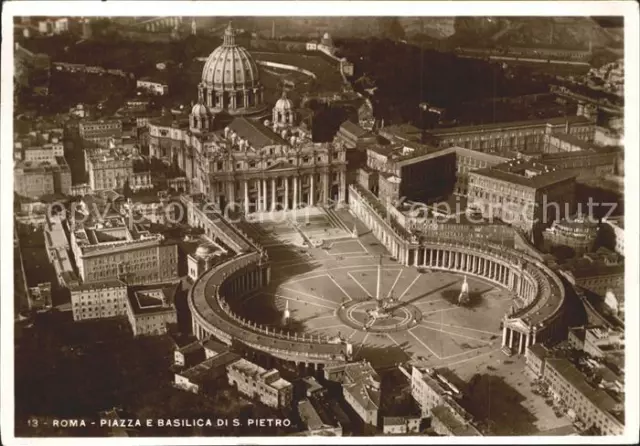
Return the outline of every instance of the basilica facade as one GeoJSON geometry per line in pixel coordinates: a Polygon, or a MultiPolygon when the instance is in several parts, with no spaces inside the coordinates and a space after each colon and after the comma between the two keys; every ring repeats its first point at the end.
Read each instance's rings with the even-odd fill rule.
{"type": "Polygon", "coordinates": [[[149,122],[149,155],[170,164],[176,162],[186,174],[192,193],[201,193],[222,209],[233,207],[245,214],[345,202],[346,189],[346,147],[340,143],[315,143],[304,126],[298,126],[299,118],[292,100],[284,93],[271,110],[264,102],[259,70],[250,53],[235,43],[235,30],[230,25],[225,31],[223,44],[211,53],[204,65],[201,81],[198,86],[198,101],[192,108],[188,117],[165,116],[149,122]]]}

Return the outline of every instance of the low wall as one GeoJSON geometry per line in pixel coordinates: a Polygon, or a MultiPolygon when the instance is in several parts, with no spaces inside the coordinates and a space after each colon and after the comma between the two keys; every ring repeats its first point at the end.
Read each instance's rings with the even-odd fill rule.
{"type": "Polygon", "coordinates": [[[313,73],[309,71],[296,66],[267,61],[257,60],[256,63],[258,65],[279,69],[293,71],[304,74],[313,78],[313,79],[317,79],[317,76],[313,73]]]}

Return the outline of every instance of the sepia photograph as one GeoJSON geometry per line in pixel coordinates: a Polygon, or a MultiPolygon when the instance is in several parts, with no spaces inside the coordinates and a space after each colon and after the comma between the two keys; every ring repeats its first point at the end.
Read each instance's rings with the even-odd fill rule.
{"type": "Polygon", "coordinates": [[[509,444],[638,442],[638,5],[634,2],[558,2],[556,11],[546,2],[376,2],[156,2],[13,2],[7,2],[2,19],[2,443],[10,444],[112,442],[123,444],[272,443],[492,443],[504,437],[509,444]]]}

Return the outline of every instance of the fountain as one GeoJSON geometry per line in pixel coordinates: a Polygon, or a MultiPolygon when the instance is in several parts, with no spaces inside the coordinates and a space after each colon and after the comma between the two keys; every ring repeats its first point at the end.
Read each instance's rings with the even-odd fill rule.
{"type": "Polygon", "coordinates": [[[460,293],[458,297],[458,305],[464,305],[468,304],[470,299],[469,297],[468,284],[466,274],[464,277],[464,281],[462,285],[460,293]]]}

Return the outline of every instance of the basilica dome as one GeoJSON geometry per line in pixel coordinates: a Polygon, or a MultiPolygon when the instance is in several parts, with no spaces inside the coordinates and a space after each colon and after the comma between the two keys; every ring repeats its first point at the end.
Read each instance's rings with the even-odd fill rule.
{"type": "Polygon", "coordinates": [[[233,115],[249,114],[263,108],[263,88],[259,80],[259,70],[250,53],[243,47],[236,43],[236,32],[230,23],[225,30],[223,44],[214,50],[209,56],[203,67],[201,82],[198,88],[199,100],[206,105],[209,110],[215,113],[224,109],[233,115]]]}

